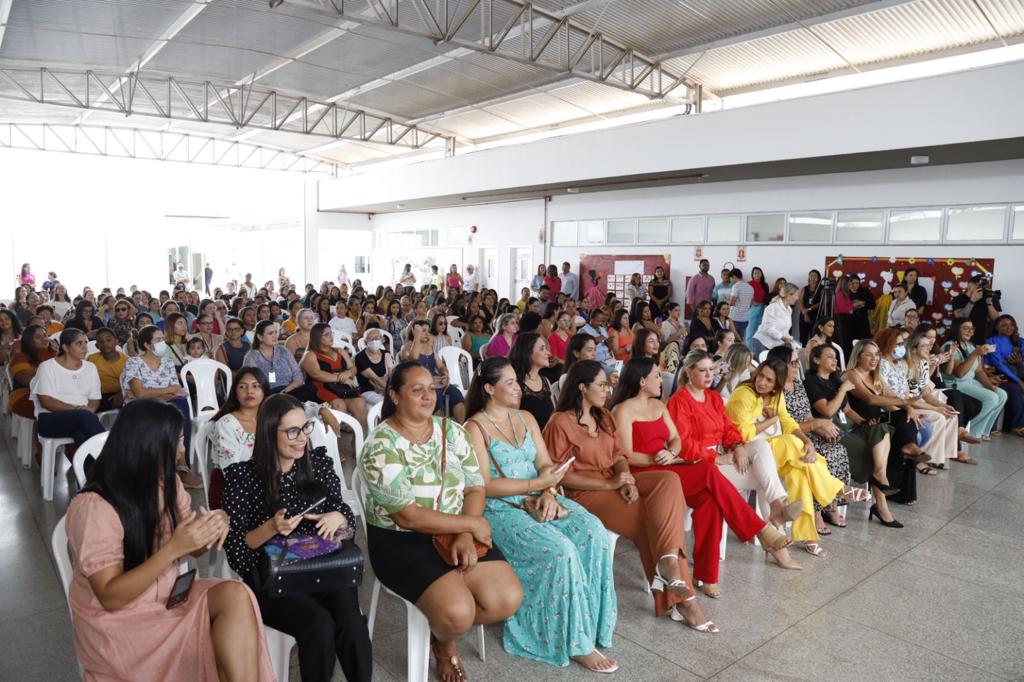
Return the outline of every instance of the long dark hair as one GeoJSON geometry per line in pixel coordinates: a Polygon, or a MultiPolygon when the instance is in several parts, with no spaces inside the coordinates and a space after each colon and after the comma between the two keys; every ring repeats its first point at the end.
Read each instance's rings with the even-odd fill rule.
{"type": "Polygon", "coordinates": [[[656,333],[645,327],[641,327],[635,334],[630,357],[631,360],[645,358],[645,347],[648,338],[656,333]]]}
{"type": "MultiPolygon", "coordinates": [[[[604,370],[600,363],[595,360],[576,361],[568,373],[556,407],[556,412],[572,412],[579,423],[582,418],[584,403],[583,394],[579,387],[581,384],[588,385],[596,380],[598,376],[603,374],[604,370]]],[[[610,427],[605,422],[603,409],[592,405],[590,412],[599,430],[608,431],[610,427]]]]}
{"type": "MultiPolygon", "coordinates": [[[[618,384],[608,407],[612,409],[619,404],[638,395],[641,388],[641,381],[648,376],[656,363],[652,358],[633,358],[624,364],[623,368],[619,375],[618,384]]],[[[666,390],[663,385],[662,390],[666,390]]]]}
{"type": "Polygon", "coordinates": [[[261,338],[267,327],[273,326],[275,323],[269,320],[263,320],[256,324],[253,334],[252,350],[259,350],[261,345],[262,345],[261,338]]]}
{"type": "MultiPolygon", "coordinates": [[[[294,410],[304,411],[302,404],[293,396],[283,393],[270,396],[263,401],[257,415],[257,423],[252,458],[257,475],[263,485],[265,507],[274,514],[281,505],[279,493],[281,476],[277,441],[279,425],[283,416],[294,410]]],[[[314,478],[310,456],[313,450],[312,440],[308,438],[304,455],[293,463],[296,479],[296,489],[305,501],[314,501],[325,494],[326,488],[324,484],[314,478]]]]}
{"type": "Polygon", "coordinates": [[[629,322],[629,314],[627,310],[623,309],[618,309],[612,313],[611,321],[609,324],[609,328],[619,331],[628,330],[629,322]],[[623,317],[627,318],[625,326],[622,322],[623,317]]]}
{"type": "Polygon", "coordinates": [[[484,385],[493,385],[498,381],[503,370],[512,365],[509,359],[504,357],[495,357],[484,360],[478,367],[475,373],[466,397],[466,416],[470,417],[483,410],[491,398],[484,389],[484,385]]]}
{"type": "Polygon", "coordinates": [[[585,346],[587,342],[594,342],[596,345],[596,339],[592,336],[582,332],[573,335],[569,340],[566,349],[565,368],[565,372],[568,373],[572,366],[579,361],[576,356],[585,346]]]}
{"type": "Polygon", "coordinates": [[[318,322],[312,326],[309,333],[309,337],[306,350],[310,352],[320,352],[320,348],[324,331],[330,328],[329,324],[322,322],[318,322]]]}
{"type": "MultiPolygon", "coordinates": [[[[397,406],[390,396],[391,392],[399,393],[406,381],[407,375],[410,371],[421,367],[417,361],[413,360],[406,360],[396,365],[391,372],[384,395],[384,399],[381,410],[381,422],[395,415],[397,411],[397,406]]],[[[425,324],[425,321],[419,321],[425,324]]]]}
{"type": "MultiPolygon", "coordinates": [[[[16,314],[8,309],[4,308],[0,310],[0,315],[6,316],[10,320],[12,329],[11,330],[12,336],[16,337],[20,335],[22,331],[21,323],[16,314]]],[[[38,306],[37,308],[37,314],[38,312],[38,306]]]]}
{"type": "Polygon", "coordinates": [[[243,366],[237,373],[233,380],[232,390],[228,393],[223,404],[219,410],[211,417],[211,421],[216,421],[225,416],[241,409],[241,405],[237,396],[237,386],[245,377],[250,376],[257,381],[263,392],[264,396],[264,400],[271,395],[271,391],[266,374],[260,368],[249,366],[243,366]]]}
{"type": "Polygon", "coordinates": [[[764,368],[771,369],[775,375],[775,380],[769,400],[773,401],[783,394],[785,379],[788,373],[788,368],[787,363],[777,358],[767,358],[751,374],[750,378],[740,384],[740,386],[748,386],[757,396],[756,383],[757,378],[764,368]]]}
{"type": "Polygon", "coordinates": [[[542,338],[540,334],[536,332],[530,332],[519,335],[510,350],[508,358],[514,370],[520,385],[525,388],[526,377],[532,368],[532,356],[536,342],[542,338]]]}
{"type": "Polygon", "coordinates": [[[123,529],[123,567],[125,571],[135,568],[152,556],[161,521],[158,511],[158,493],[160,481],[164,481],[163,492],[163,507],[172,531],[178,523],[177,484],[175,473],[176,453],[184,422],[182,415],[175,407],[165,402],[151,399],[137,399],[123,407],[109,434],[101,453],[89,471],[87,482],[82,491],[97,493],[117,510],[123,529]]]}
{"type": "MultiPolygon", "coordinates": [[[[826,350],[835,354],[838,362],[838,350],[829,344],[819,344],[811,350],[809,358],[809,370],[813,375],[817,375],[821,357],[826,350]]],[[[830,373],[829,380],[836,381],[840,379],[840,370],[837,362],[837,367],[836,372],[830,373]]]]}
{"type": "Polygon", "coordinates": [[[41,361],[38,352],[33,343],[33,338],[37,330],[41,330],[45,332],[41,325],[29,325],[21,332],[21,347],[22,351],[29,359],[33,366],[38,366],[41,361]]]}
{"type": "Polygon", "coordinates": [[[136,349],[141,353],[146,352],[144,346],[151,346],[153,337],[160,329],[155,325],[148,325],[139,330],[133,330],[132,334],[136,349]]]}
{"type": "Polygon", "coordinates": [[[1016,331],[1008,337],[1010,340],[1012,345],[1011,350],[1019,350],[1021,345],[1021,341],[1018,327],[1015,319],[1012,315],[1006,314],[1002,314],[992,321],[991,328],[998,335],[998,325],[1004,320],[1010,320],[1013,324],[1016,331]]]}

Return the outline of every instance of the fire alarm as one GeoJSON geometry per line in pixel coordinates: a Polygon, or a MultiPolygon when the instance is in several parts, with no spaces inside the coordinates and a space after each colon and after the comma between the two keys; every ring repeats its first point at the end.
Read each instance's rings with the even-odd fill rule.
{"type": "Polygon", "coordinates": [[[477,226],[474,225],[470,227],[470,232],[471,234],[475,234],[477,231],[477,226]]]}

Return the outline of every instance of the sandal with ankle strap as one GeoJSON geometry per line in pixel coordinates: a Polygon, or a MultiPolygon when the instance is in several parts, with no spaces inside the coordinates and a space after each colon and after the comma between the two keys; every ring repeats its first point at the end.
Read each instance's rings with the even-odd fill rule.
{"type": "Polygon", "coordinates": [[[650,588],[655,591],[662,591],[666,589],[674,594],[683,597],[694,596],[693,590],[686,582],[679,578],[673,579],[667,579],[661,575],[659,564],[661,560],[667,558],[678,559],[678,555],[670,555],[661,556],[655,566],[655,575],[650,588]]]}
{"type": "Polygon", "coordinates": [[[432,637],[431,647],[436,661],[436,671],[438,679],[443,679],[441,669],[442,660],[448,663],[455,675],[457,680],[468,680],[465,671],[462,665],[461,660],[457,654],[445,657],[439,654],[437,647],[438,642],[432,637]]]}
{"type": "MultiPolygon", "coordinates": [[[[673,621],[684,623],[688,627],[699,632],[707,634],[715,634],[721,632],[715,623],[709,620],[700,624],[691,624],[687,619],[685,615],[679,612],[677,608],[673,608],[669,611],[670,617],[673,621]]],[[[689,602],[696,598],[696,594],[682,601],[689,602]]]]}
{"type": "Polygon", "coordinates": [[[805,542],[803,545],[804,550],[808,553],[818,558],[826,558],[828,554],[819,542],[805,542]]]}

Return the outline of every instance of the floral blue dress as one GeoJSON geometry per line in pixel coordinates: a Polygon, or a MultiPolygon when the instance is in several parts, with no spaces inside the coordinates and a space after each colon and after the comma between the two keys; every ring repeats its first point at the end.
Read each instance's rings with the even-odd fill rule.
{"type": "MultiPolygon", "coordinates": [[[[503,646],[508,653],[556,666],[568,666],[571,657],[589,654],[597,647],[610,647],[617,616],[617,605],[608,533],[599,519],[577,503],[560,496],[557,501],[570,511],[567,518],[539,523],[515,505],[522,503],[524,495],[498,498],[487,497],[484,515],[492,527],[493,541],[500,547],[519,578],[524,592],[522,607],[504,623],[503,646]]],[[[528,430],[524,441],[519,448],[504,442],[489,438],[488,449],[491,459],[490,473],[493,478],[501,477],[494,465],[495,460],[507,477],[528,480],[538,476],[535,466],[536,446],[528,430]]]]}

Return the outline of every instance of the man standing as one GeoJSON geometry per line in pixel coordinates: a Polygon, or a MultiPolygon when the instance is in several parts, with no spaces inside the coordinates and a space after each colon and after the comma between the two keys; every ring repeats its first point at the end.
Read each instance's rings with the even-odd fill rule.
{"type": "Polygon", "coordinates": [[[749,318],[749,312],[751,301],[754,295],[753,287],[743,280],[743,274],[740,269],[735,268],[730,271],[731,291],[729,300],[730,308],[730,318],[733,322],[739,335],[738,343],[745,339],[749,318]]]}
{"type": "Polygon", "coordinates": [[[208,296],[210,293],[210,286],[212,281],[213,275],[213,270],[210,263],[206,262],[204,270],[204,276],[205,292],[208,296]]]}
{"type": "Polygon", "coordinates": [[[479,291],[480,285],[479,278],[476,272],[475,266],[469,263],[466,267],[466,276],[463,283],[464,289],[466,292],[475,293],[479,291]]]}
{"type": "Polygon", "coordinates": [[[712,292],[715,286],[715,281],[713,277],[709,275],[710,263],[707,259],[702,259],[699,263],[699,273],[689,279],[686,289],[685,304],[694,307],[700,302],[706,300],[711,300],[712,292]]]}
{"type": "Polygon", "coordinates": [[[571,266],[569,262],[563,262],[561,279],[562,283],[562,287],[561,291],[570,299],[575,300],[579,298],[579,283],[578,276],[571,271],[571,266]]]}
{"type": "Polygon", "coordinates": [[[993,300],[992,294],[986,294],[985,287],[986,279],[981,275],[977,275],[970,280],[965,293],[960,294],[954,298],[951,304],[957,318],[968,318],[973,322],[975,330],[972,342],[977,346],[984,344],[989,335],[989,323],[996,318],[1001,310],[998,302],[993,300]]]}

